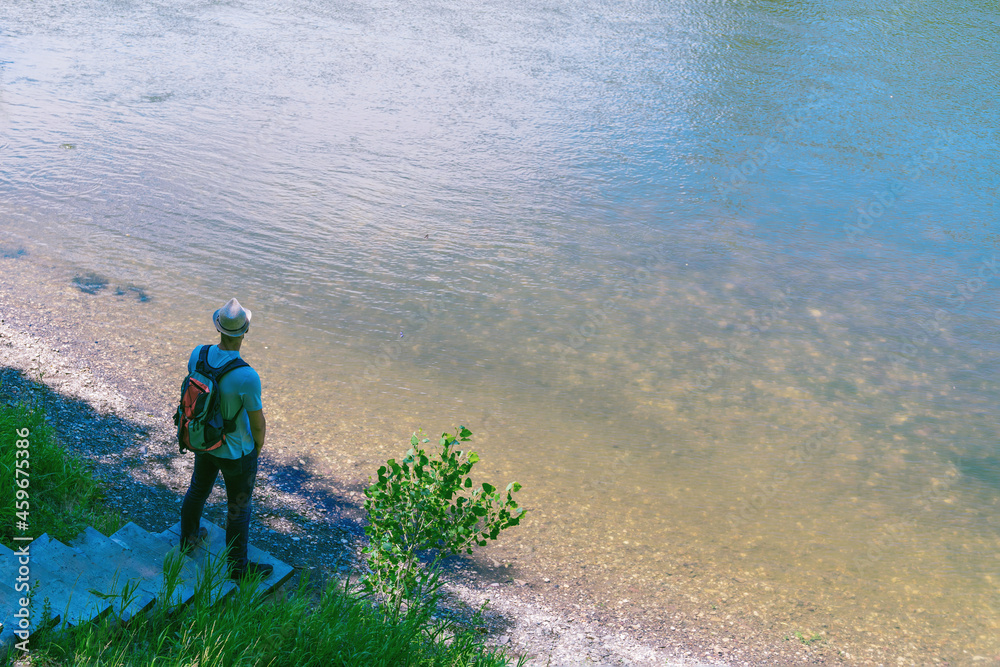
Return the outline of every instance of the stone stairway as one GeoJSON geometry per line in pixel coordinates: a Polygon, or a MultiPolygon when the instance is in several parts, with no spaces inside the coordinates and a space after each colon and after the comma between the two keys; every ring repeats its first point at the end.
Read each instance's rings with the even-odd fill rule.
{"type": "MultiPolygon", "coordinates": [[[[187,557],[179,554],[180,522],[158,534],[151,533],[130,522],[108,538],[90,526],[68,546],[44,534],[30,542],[30,572],[34,601],[29,630],[32,634],[41,629],[43,603],[47,597],[51,611],[51,627],[75,626],[113,613],[124,622],[148,610],[158,603],[172,609],[188,603],[194,598],[197,585],[211,572],[215,574],[201,589],[213,604],[235,592],[237,584],[230,580],[221,556],[226,544],[224,530],[203,519],[201,525],[208,530],[208,538],[187,557]],[[169,599],[163,599],[165,579],[172,576],[165,567],[175,561],[176,583],[169,599]],[[95,595],[90,591],[101,593],[120,592],[126,585],[131,593],[126,598],[95,595]]],[[[19,640],[14,634],[20,620],[13,615],[20,609],[19,601],[27,593],[14,591],[19,568],[18,558],[12,550],[0,544],[0,650],[19,640]]],[[[251,545],[247,550],[250,561],[273,564],[274,572],[258,585],[258,595],[265,595],[279,587],[291,577],[293,568],[251,545]]]]}

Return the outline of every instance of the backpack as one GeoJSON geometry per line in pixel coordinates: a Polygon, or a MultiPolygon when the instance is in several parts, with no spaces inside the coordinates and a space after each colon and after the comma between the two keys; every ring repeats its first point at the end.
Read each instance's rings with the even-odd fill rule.
{"type": "Polygon", "coordinates": [[[174,415],[174,422],[177,427],[179,449],[182,453],[186,449],[196,452],[208,452],[216,449],[223,444],[225,435],[236,429],[235,415],[233,420],[224,419],[221,413],[219,382],[229,371],[250,365],[239,357],[232,359],[219,368],[213,368],[207,361],[210,345],[203,345],[200,349],[194,370],[187,375],[182,383],[180,403],[174,415]]]}

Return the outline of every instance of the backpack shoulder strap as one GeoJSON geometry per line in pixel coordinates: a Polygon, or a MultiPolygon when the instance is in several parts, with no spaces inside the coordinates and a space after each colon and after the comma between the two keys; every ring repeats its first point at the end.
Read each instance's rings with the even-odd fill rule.
{"type": "Polygon", "coordinates": [[[209,345],[202,345],[199,350],[199,353],[194,370],[207,376],[210,372],[210,367],[207,360],[209,351],[211,346],[209,345]]]}
{"type": "Polygon", "coordinates": [[[240,357],[235,358],[230,360],[220,368],[216,369],[216,382],[220,381],[225,374],[242,367],[249,367],[249,364],[240,357]]]}
{"type": "MultiPolygon", "coordinates": [[[[231,371],[244,367],[249,367],[250,365],[240,357],[232,359],[215,371],[215,381],[217,385],[221,380],[223,376],[231,371]]],[[[235,430],[236,426],[235,422],[236,418],[245,408],[241,406],[239,411],[234,415],[232,419],[226,419],[223,415],[224,427],[225,432],[228,433],[235,430]]]]}
{"type": "Polygon", "coordinates": [[[250,365],[245,361],[240,356],[230,360],[220,367],[216,368],[208,364],[208,354],[212,345],[203,345],[200,350],[198,359],[196,365],[196,370],[213,378],[217,385],[224,375],[233,370],[250,365]]]}

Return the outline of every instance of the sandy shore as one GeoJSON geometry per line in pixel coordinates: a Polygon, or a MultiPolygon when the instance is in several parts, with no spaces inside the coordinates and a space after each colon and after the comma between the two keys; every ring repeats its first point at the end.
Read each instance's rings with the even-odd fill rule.
{"type": "MultiPolygon", "coordinates": [[[[97,321],[108,304],[69,285],[41,285],[26,262],[17,261],[23,272],[4,272],[5,291],[0,294],[0,372],[3,395],[25,396],[45,404],[63,445],[92,462],[108,493],[110,507],[144,527],[159,531],[176,521],[194,460],[178,453],[170,415],[173,399],[153,368],[145,375],[128,370],[141,366],[144,358],[120,360],[121,351],[142,353],[135,341],[113,340],[110,327],[102,331],[77,325],[97,321]]],[[[530,665],[685,665],[741,666],[831,664],[898,664],[884,655],[853,656],[843,651],[838,655],[795,641],[774,642],[756,620],[712,612],[704,615],[680,607],[663,611],[663,622],[655,626],[625,610],[601,609],[543,579],[525,575],[516,563],[503,564],[484,558],[458,560],[449,568],[450,606],[458,615],[489,600],[484,630],[490,642],[507,647],[512,653],[533,655],[530,665]]],[[[251,541],[301,569],[328,576],[345,576],[356,568],[363,539],[362,483],[360,475],[329,478],[329,473],[309,470],[304,461],[279,455],[281,442],[271,440],[260,465],[251,541]]],[[[206,518],[224,526],[224,492],[219,484],[206,506],[206,518]]]]}
{"type": "MultiPolygon", "coordinates": [[[[92,463],[107,492],[109,507],[148,529],[160,530],[178,519],[181,499],[189,481],[194,458],[178,454],[173,434],[162,421],[142,411],[123,391],[95,373],[85,360],[61,351],[59,341],[13,327],[5,313],[0,327],[0,375],[3,397],[21,397],[44,404],[62,443],[92,463]]],[[[549,665],[670,665],[723,664],[690,660],[701,648],[691,647],[675,651],[662,650],[596,624],[569,619],[564,611],[546,604],[543,597],[515,583],[491,581],[474,570],[452,569],[450,606],[456,611],[478,608],[488,597],[487,629],[492,643],[508,647],[513,653],[537,656],[530,664],[549,665]]],[[[332,498],[291,470],[285,470],[264,459],[259,472],[252,542],[301,569],[317,574],[343,576],[356,567],[363,537],[361,505],[332,498]]],[[[209,500],[205,517],[224,526],[224,491],[219,483],[209,500]]]]}

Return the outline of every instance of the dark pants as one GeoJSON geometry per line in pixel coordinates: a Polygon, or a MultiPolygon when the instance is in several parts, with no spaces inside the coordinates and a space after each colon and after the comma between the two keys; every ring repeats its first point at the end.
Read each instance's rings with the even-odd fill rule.
{"type": "Polygon", "coordinates": [[[190,486],[184,498],[181,510],[181,529],[182,541],[186,543],[197,539],[202,511],[216,481],[219,471],[223,474],[227,496],[228,507],[226,527],[226,542],[230,546],[229,559],[231,570],[241,572],[246,568],[249,524],[251,512],[251,497],[255,482],[258,464],[258,456],[255,450],[239,459],[226,459],[217,457],[209,453],[197,453],[190,486]]]}

